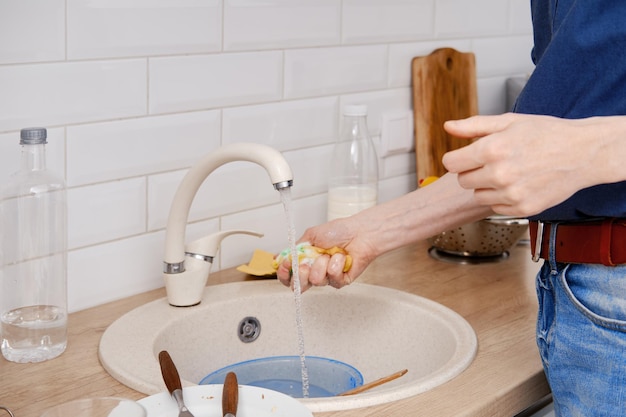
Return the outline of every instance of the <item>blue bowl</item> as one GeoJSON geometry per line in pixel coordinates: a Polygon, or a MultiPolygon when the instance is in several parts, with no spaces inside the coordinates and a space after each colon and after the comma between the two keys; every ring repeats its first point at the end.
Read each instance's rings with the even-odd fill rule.
{"type": "MultiPolygon", "coordinates": [[[[227,373],[232,371],[237,375],[238,383],[244,385],[248,385],[265,388],[283,393],[295,398],[302,398],[303,392],[301,360],[299,356],[278,356],[255,359],[234,364],[218,370],[208,375],[200,381],[200,384],[223,384],[227,373]]],[[[352,366],[336,360],[319,357],[307,356],[305,360],[309,379],[309,393],[308,398],[331,397],[362,385],[363,381],[362,374],[352,366]]]]}

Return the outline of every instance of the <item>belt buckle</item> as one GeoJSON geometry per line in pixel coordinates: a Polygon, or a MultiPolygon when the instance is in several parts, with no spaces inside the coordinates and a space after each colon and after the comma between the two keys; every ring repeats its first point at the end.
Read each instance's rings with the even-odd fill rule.
{"type": "Polygon", "coordinates": [[[544,224],[542,221],[537,221],[537,231],[534,248],[532,255],[532,262],[538,262],[541,257],[541,252],[543,240],[544,224]]]}

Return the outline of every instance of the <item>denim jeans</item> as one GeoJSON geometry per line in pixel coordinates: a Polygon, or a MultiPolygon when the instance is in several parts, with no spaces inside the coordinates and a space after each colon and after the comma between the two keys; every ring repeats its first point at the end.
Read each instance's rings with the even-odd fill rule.
{"type": "Polygon", "coordinates": [[[601,265],[560,264],[547,259],[537,277],[537,289],[539,304],[539,312],[537,324],[537,342],[547,378],[553,393],[556,416],[565,417],[626,417],[626,266],[608,267],[601,265]]]}

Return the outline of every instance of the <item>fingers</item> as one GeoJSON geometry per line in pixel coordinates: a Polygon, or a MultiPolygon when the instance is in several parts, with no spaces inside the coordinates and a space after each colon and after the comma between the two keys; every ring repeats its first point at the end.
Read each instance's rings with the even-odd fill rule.
{"type": "MultiPolygon", "coordinates": [[[[294,289],[294,281],[292,278],[292,268],[290,260],[286,259],[279,266],[277,270],[277,277],[280,282],[284,285],[293,289],[294,289]]],[[[305,264],[300,264],[298,267],[298,274],[300,279],[300,283],[301,293],[312,287],[309,281],[309,277],[311,268],[305,264]]]]}
{"type": "MultiPolygon", "coordinates": [[[[335,288],[340,288],[350,283],[351,279],[343,271],[346,260],[346,255],[337,253],[331,256],[327,255],[322,255],[316,258],[312,266],[301,264],[298,267],[298,273],[300,280],[302,293],[313,286],[323,286],[330,285],[335,288]]],[[[286,259],[279,267],[277,271],[277,277],[282,284],[293,288],[291,268],[291,263],[286,259]]]]}
{"type": "Polygon", "coordinates": [[[453,173],[457,173],[471,171],[479,168],[483,166],[484,162],[478,159],[477,151],[474,148],[478,146],[477,142],[462,148],[448,152],[442,157],[442,162],[447,171],[453,173]]]}
{"type": "Polygon", "coordinates": [[[513,123],[520,115],[509,113],[507,114],[492,116],[474,116],[466,119],[447,121],[444,125],[445,130],[452,135],[464,138],[485,138],[474,142],[462,148],[446,153],[443,157],[442,161],[445,167],[449,172],[458,173],[479,169],[492,160],[500,157],[502,155],[491,155],[495,151],[499,151],[501,147],[494,147],[493,144],[498,138],[497,133],[503,131],[513,123]],[[489,141],[486,140],[486,136],[490,136],[489,141]]]}
{"type": "Polygon", "coordinates": [[[311,269],[308,279],[309,283],[314,286],[322,286],[329,285],[338,289],[343,287],[351,283],[351,279],[349,274],[343,272],[346,261],[346,255],[339,253],[337,253],[331,256],[323,255],[316,259],[311,269]]]}
{"type": "Polygon", "coordinates": [[[290,261],[286,260],[278,266],[277,273],[277,277],[280,282],[284,285],[286,286],[290,286],[291,284],[291,266],[290,261]]]}
{"type": "Polygon", "coordinates": [[[488,116],[473,116],[465,119],[446,121],[444,124],[444,128],[449,134],[463,138],[473,138],[485,136],[497,132],[501,131],[508,127],[511,123],[520,117],[519,115],[511,113],[505,113],[507,114],[488,116]]]}

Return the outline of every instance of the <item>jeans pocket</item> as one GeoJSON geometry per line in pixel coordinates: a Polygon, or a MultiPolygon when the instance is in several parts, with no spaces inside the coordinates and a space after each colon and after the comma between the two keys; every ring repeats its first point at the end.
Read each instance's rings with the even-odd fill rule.
{"type": "Polygon", "coordinates": [[[599,265],[572,265],[567,266],[559,276],[559,284],[574,307],[592,322],[605,328],[622,332],[626,332],[626,266],[610,267],[599,265]]]}

